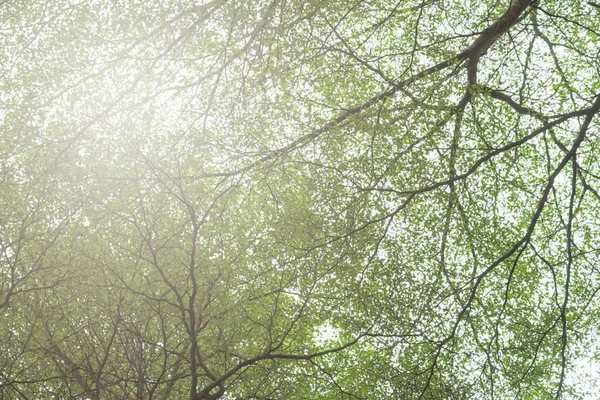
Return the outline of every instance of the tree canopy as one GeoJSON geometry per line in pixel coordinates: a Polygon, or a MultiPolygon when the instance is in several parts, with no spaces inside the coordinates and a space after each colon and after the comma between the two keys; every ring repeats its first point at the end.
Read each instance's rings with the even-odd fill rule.
{"type": "Polygon", "coordinates": [[[233,0],[5,0],[0,2],[0,387],[0,399],[494,399],[580,398],[600,391],[600,378],[594,362],[600,355],[597,330],[600,325],[600,4],[573,0],[371,0],[367,1],[233,0]]]}

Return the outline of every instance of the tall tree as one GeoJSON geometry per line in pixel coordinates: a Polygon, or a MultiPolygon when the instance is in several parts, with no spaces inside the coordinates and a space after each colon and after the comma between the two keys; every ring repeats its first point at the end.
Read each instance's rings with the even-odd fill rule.
{"type": "Polygon", "coordinates": [[[600,8],[595,2],[510,0],[487,2],[386,0],[345,2],[184,0],[70,2],[9,1],[0,2],[0,122],[0,398],[123,399],[325,399],[572,398],[594,392],[599,376],[583,377],[581,363],[598,357],[597,344],[600,237],[597,232],[599,206],[600,8]]]}

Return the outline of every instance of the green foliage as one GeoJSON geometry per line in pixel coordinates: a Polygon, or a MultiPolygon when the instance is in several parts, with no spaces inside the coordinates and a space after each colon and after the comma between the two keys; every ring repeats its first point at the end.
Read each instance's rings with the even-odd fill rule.
{"type": "Polygon", "coordinates": [[[578,398],[593,392],[598,376],[582,379],[582,363],[599,357],[597,335],[600,284],[598,218],[600,207],[599,112],[600,71],[598,53],[600,9],[589,1],[392,1],[346,2],[185,0],[57,2],[0,1],[0,398],[103,399],[509,399],[578,398]]]}

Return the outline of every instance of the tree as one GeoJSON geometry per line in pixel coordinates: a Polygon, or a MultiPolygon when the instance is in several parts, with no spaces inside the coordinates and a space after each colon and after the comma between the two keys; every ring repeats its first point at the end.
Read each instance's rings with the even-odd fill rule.
{"type": "Polygon", "coordinates": [[[491,2],[428,1],[312,2],[285,0],[237,2],[218,0],[202,3],[182,0],[77,2],[60,0],[52,2],[3,2],[0,7],[2,63],[0,261],[0,398],[123,399],[324,399],[573,398],[593,390],[593,381],[581,379],[579,364],[599,356],[595,345],[600,286],[598,221],[600,73],[599,54],[600,8],[595,3],[518,0],[491,2]]]}

